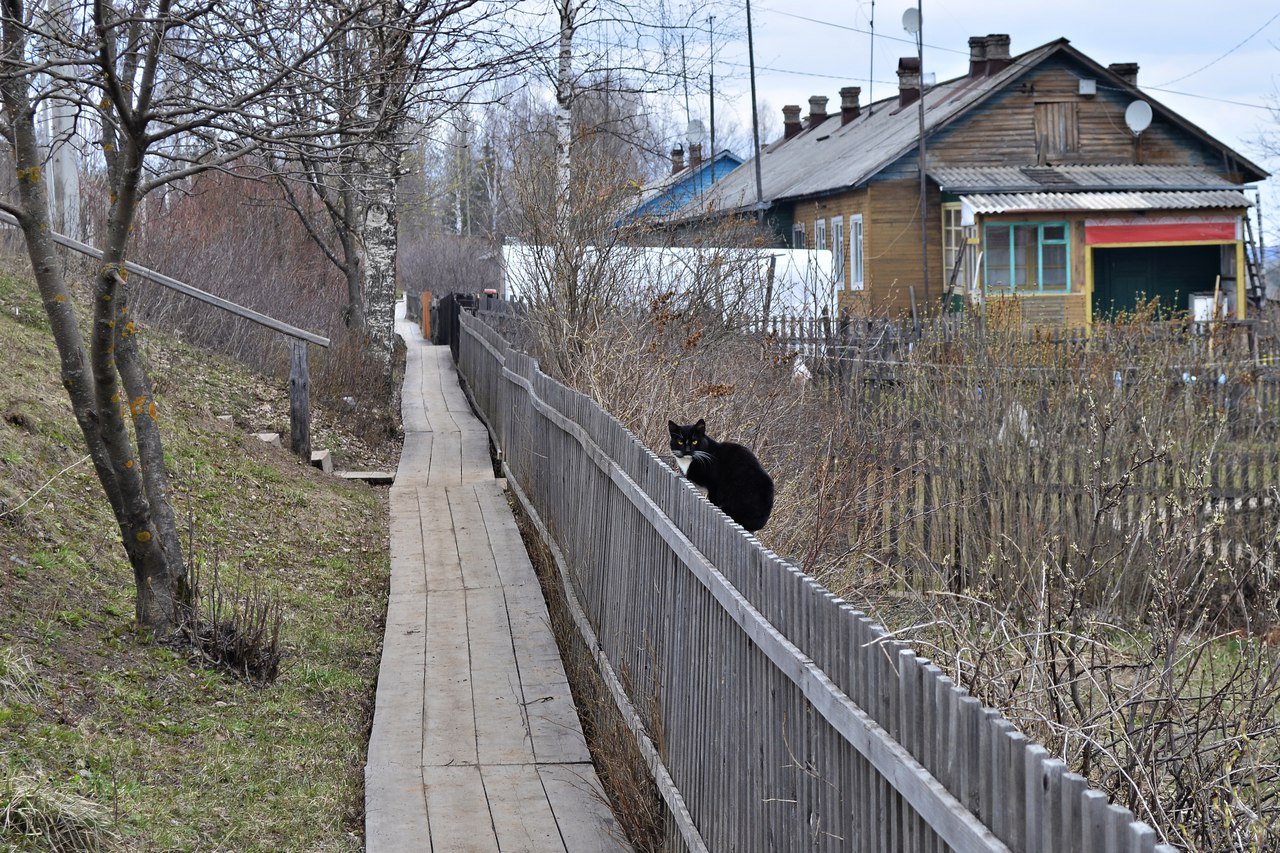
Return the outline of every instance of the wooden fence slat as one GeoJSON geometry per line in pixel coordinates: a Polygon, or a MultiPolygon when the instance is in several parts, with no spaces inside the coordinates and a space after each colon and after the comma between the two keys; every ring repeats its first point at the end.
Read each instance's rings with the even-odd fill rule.
{"type": "MultiPolygon", "coordinates": [[[[1106,853],[1155,849],[1154,835],[1002,719],[875,624],[743,534],[590,400],[543,375],[532,359],[510,350],[497,334],[472,317],[463,317],[459,368],[491,428],[513,486],[556,555],[575,623],[640,743],[678,828],[667,839],[677,849],[741,849],[996,850],[1061,850],[1102,842],[1106,853]]],[[[1084,456],[1038,468],[1024,446],[1012,455],[977,454],[932,438],[913,445],[914,460],[892,460],[864,492],[863,528],[853,534],[911,562],[909,570],[921,585],[943,583],[940,568],[956,573],[958,583],[1005,528],[1032,537],[1059,511],[1062,531],[1082,529],[1090,507],[1081,479],[1055,491],[1046,487],[1071,480],[1084,456]],[[991,520],[980,539],[965,529],[978,512],[991,520]]],[[[1118,515],[1131,525],[1145,506],[1142,491],[1160,490],[1153,478],[1118,515]]]]}

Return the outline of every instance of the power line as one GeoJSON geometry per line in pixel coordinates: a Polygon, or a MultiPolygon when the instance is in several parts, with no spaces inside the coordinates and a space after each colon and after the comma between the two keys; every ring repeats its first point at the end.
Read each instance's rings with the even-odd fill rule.
{"type": "Polygon", "coordinates": [[[1242,47],[1265,29],[1280,16],[1279,11],[1255,30],[1251,34],[1227,51],[1208,63],[1190,72],[1172,80],[1167,81],[1159,86],[1166,86],[1184,80],[1201,72],[1216,64],[1242,47]]]}
{"type": "MultiPolygon", "coordinates": [[[[1168,85],[1195,75],[1222,60],[1251,40],[1280,16],[1278,12],[1265,23],[1237,45],[1211,62],[1183,76],[1156,86],[1142,85],[1143,89],[1262,110],[1272,110],[1268,105],[1240,101],[1164,88],[1168,85]]],[[[872,31],[857,27],[766,7],[765,10],[781,16],[788,17],[836,29],[868,35],[873,35],[872,31]]],[[[868,82],[864,79],[835,75],[828,75],[777,68],[757,67],[763,70],[798,76],[807,76],[839,80],[850,79],[860,82],[868,82]]],[[[932,44],[924,44],[930,49],[968,56],[968,51],[932,44]]],[[[875,37],[916,46],[914,40],[874,33],[875,37]]],[[[895,86],[897,81],[881,81],[874,82],[890,82],[895,86]]],[[[1022,64],[1015,61],[1012,65],[1022,64]]]]}
{"type": "MultiPolygon", "coordinates": [[[[771,8],[765,8],[765,10],[775,14],[850,32],[854,32],[866,35],[874,35],[878,38],[909,44],[913,49],[917,45],[915,40],[892,36],[853,26],[815,18],[771,8]]],[[[925,44],[927,48],[968,56],[969,52],[939,45],[925,44]]]]}
{"type": "MultiPolygon", "coordinates": [[[[1155,86],[1144,86],[1139,87],[1143,90],[1163,92],[1163,93],[1194,98],[1256,109],[1271,111],[1271,107],[1267,105],[1241,101],[1181,91],[1155,86]]],[[[1116,87],[1100,86],[1099,88],[1115,91],[1125,91],[1116,87]]]]}
{"type": "MultiPolygon", "coordinates": [[[[836,75],[794,70],[767,66],[756,64],[757,71],[764,71],[795,76],[808,77],[849,82],[871,82],[896,85],[896,81],[874,80],[846,75],[836,75]]],[[[731,67],[744,69],[748,68],[746,64],[721,59],[720,62],[731,67]]]]}

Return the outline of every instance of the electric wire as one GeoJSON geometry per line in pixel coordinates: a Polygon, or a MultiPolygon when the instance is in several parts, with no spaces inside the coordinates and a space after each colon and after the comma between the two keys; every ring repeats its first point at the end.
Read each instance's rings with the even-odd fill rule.
{"type": "Polygon", "coordinates": [[[1187,79],[1211,67],[1237,51],[1265,29],[1280,16],[1279,11],[1255,30],[1248,36],[1230,49],[1208,63],[1188,73],[1159,85],[1166,86],[1187,79]]]}

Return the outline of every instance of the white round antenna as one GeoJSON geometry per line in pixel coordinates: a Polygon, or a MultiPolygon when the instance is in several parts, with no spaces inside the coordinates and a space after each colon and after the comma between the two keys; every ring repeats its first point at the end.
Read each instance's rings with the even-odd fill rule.
{"type": "Polygon", "coordinates": [[[686,133],[686,140],[690,145],[701,142],[705,136],[705,125],[700,119],[693,119],[688,122],[686,133]]]}
{"type": "Polygon", "coordinates": [[[1125,111],[1125,121],[1130,130],[1137,136],[1150,126],[1153,116],[1153,112],[1150,104],[1144,101],[1139,100],[1131,103],[1125,111]]]}
{"type": "Polygon", "coordinates": [[[920,11],[916,8],[912,7],[907,9],[902,16],[902,25],[905,31],[911,34],[918,34],[921,29],[921,18],[920,11]]]}

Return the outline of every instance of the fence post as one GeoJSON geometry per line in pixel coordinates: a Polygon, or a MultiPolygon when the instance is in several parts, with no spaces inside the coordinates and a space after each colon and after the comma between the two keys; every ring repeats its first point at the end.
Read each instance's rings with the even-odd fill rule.
{"type": "Polygon", "coordinates": [[[290,406],[290,449],[309,464],[311,459],[310,411],[309,402],[309,373],[307,343],[294,337],[291,341],[292,354],[289,384],[290,406]]]}

